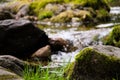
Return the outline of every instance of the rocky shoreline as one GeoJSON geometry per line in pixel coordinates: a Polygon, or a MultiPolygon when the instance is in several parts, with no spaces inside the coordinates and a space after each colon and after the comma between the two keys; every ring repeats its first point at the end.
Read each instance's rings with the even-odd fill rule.
{"type": "MultiPolygon", "coordinates": [[[[84,0],[78,4],[75,2],[78,0],[73,0],[70,2],[65,2],[65,0],[61,1],[57,0],[52,1],[50,0],[47,2],[44,0],[41,1],[17,1],[13,2],[11,1],[8,3],[4,3],[0,5],[0,79],[3,80],[9,79],[10,80],[23,80],[23,73],[25,65],[35,67],[40,64],[35,64],[38,60],[43,62],[46,61],[50,61],[51,59],[51,55],[56,54],[57,54],[61,51],[65,52],[67,53],[77,49],[80,51],[76,57],[74,62],[68,65],[64,72],[64,76],[70,80],[82,80],[80,79],[87,80],[100,80],[105,79],[110,80],[120,78],[120,70],[119,72],[120,62],[119,54],[120,48],[120,41],[119,36],[120,32],[119,25],[113,28],[114,29],[109,28],[105,29],[100,29],[82,32],[77,32],[73,34],[69,32],[69,36],[74,35],[73,40],[74,38],[76,42],[71,42],[71,39],[66,39],[64,38],[64,34],[62,34],[62,37],[57,36],[56,38],[53,38],[47,35],[50,35],[45,32],[45,31],[37,27],[36,24],[48,25],[52,26],[55,25],[58,27],[62,25],[67,26],[63,24],[68,24],[70,28],[70,24],[77,24],[77,28],[81,25],[95,25],[100,22],[105,22],[110,21],[110,17],[109,10],[110,12],[110,7],[106,1],[107,0],[95,0],[95,3],[94,1],[84,0]],[[101,36],[102,32],[106,32],[105,31],[107,32],[101,36]],[[79,37],[78,40],[74,37],[76,36],[79,37]],[[31,63],[32,61],[34,64],[31,63]],[[110,45],[112,46],[107,46],[110,45]]],[[[55,34],[50,34],[53,35],[55,34]]]]}

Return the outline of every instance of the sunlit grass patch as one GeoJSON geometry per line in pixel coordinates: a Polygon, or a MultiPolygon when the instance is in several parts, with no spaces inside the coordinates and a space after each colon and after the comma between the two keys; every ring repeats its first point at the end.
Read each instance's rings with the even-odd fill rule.
{"type": "Polygon", "coordinates": [[[67,80],[63,77],[62,73],[63,75],[64,69],[65,68],[60,68],[52,70],[48,68],[42,68],[42,66],[38,66],[34,68],[33,67],[25,66],[25,69],[23,73],[24,73],[24,80],[67,80]]]}

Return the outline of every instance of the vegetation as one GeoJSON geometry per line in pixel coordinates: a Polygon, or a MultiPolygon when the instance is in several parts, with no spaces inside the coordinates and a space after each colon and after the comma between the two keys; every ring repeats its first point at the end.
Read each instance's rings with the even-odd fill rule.
{"type": "Polygon", "coordinates": [[[30,12],[31,10],[30,14],[34,14],[38,16],[38,14],[42,8],[43,8],[47,5],[45,4],[52,3],[61,3],[63,1],[61,0],[37,0],[33,2],[30,4],[30,12]]]}
{"type": "Polygon", "coordinates": [[[48,68],[44,69],[44,68],[41,67],[43,66],[38,66],[35,68],[31,68],[33,67],[26,66],[24,72],[24,80],[67,80],[63,77],[62,73],[63,75],[64,68],[54,69],[53,73],[52,70],[48,68]]]}
{"type": "Polygon", "coordinates": [[[39,16],[37,17],[41,20],[47,18],[48,18],[53,22],[70,22],[73,17],[77,17],[81,19],[78,20],[87,21],[87,20],[89,21],[93,20],[94,15],[97,14],[97,18],[98,20],[102,20],[107,21],[106,17],[107,18],[109,17],[108,14],[109,16],[108,10],[109,12],[110,8],[108,5],[106,0],[35,0],[34,2],[30,3],[30,8],[29,6],[30,12],[29,14],[32,15],[39,16]],[[71,9],[72,10],[64,10],[56,14],[57,11],[59,6],[54,6],[53,10],[46,10],[45,8],[47,4],[49,4],[50,3],[54,5],[55,3],[56,5],[59,4],[65,5],[66,4],[72,3],[74,8],[75,8],[76,4],[77,5],[84,7],[89,7],[89,8],[88,12],[87,10],[85,10],[81,13],[83,14],[84,11],[85,15],[80,15],[82,14],[78,15],[74,14],[75,11],[71,9]]]}
{"type": "Polygon", "coordinates": [[[96,50],[95,50],[91,47],[87,47],[89,48],[86,48],[81,51],[80,52],[76,57],[75,60],[74,64],[73,62],[71,66],[70,64],[65,71],[65,75],[68,79],[69,80],[112,80],[114,77],[114,80],[116,80],[120,78],[119,76],[120,74],[119,68],[120,64],[120,59],[114,56],[110,56],[105,54],[106,53],[101,53],[96,50]]]}
{"type": "Polygon", "coordinates": [[[44,11],[46,10],[42,11],[38,14],[38,19],[43,20],[41,19],[50,18],[53,16],[53,12],[51,11],[44,11]]]}
{"type": "Polygon", "coordinates": [[[109,35],[104,38],[103,41],[105,45],[110,45],[118,47],[120,47],[120,26],[115,26],[109,35]]]}
{"type": "Polygon", "coordinates": [[[73,16],[74,18],[74,12],[72,10],[68,10],[68,11],[61,12],[60,14],[56,16],[51,19],[52,22],[70,22],[72,18],[73,16]]]}
{"type": "Polygon", "coordinates": [[[105,0],[112,6],[119,6],[120,4],[120,0],[105,0]]]}
{"type": "Polygon", "coordinates": [[[6,2],[6,0],[0,0],[0,4],[2,2],[6,2]]]}
{"type": "Polygon", "coordinates": [[[100,10],[95,11],[97,12],[97,19],[102,22],[105,22],[110,20],[110,14],[108,13],[109,12],[104,9],[100,9],[100,10]]]}

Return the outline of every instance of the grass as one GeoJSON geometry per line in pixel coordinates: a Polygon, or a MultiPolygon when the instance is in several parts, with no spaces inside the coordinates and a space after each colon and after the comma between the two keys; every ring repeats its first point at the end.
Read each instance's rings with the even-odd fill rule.
{"type": "Polygon", "coordinates": [[[38,66],[35,68],[27,66],[25,66],[24,75],[24,80],[67,80],[63,77],[62,73],[63,74],[64,70],[63,66],[62,68],[52,70],[48,68],[44,69],[43,70],[42,66],[38,66]],[[52,73],[52,71],[53,71],[53,72],[52,73]]]}

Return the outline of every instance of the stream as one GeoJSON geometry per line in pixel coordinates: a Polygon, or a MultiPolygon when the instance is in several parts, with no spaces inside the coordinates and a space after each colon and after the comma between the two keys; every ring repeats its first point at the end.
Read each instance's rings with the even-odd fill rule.
{"type": "MultiPolygon", "coordinates": [[[[115,25],[119,25],[120,23],[120,7],[118,6],[114,7],[111,7],[111,9],[110,13],[112,17],[111,16],[111,21],[108,23],[101,24],[91,27],[86,27],[83,25],[79,25],[82,23],[75,23],[71,25],[72,24],[66,24],[66,26],[62,24],[57,23],[53,26],[54,25],[50,25],[52,24],[48,22],[47,25],[49,26],[45,27],[43,26],[44,31],[48,34],[49,37],[54,39],[55,38],[62,38],[66,40],[68,40],[72,43],[73,43],[74,48],[75,47],[77,47],[77,49],[71,52],[63,52],[59,51],[58,54],[54,54],[51,56],[52,62],[52,66],[62,66],[68,64],[70,62],[74,61],[75,56],[80,52],[80,50],[86,47],[94,45],[101,45],[103,44],[101,40],[101,38],[107,35],[111,31],[113,26],[115,25]],[[73,25],[75,26],[72,26],[73,25]]],[[[41,23],[44,24],[46,23],[41,23]]],[[[41,26],[40,24],[39,26],[41,26]]]]}

